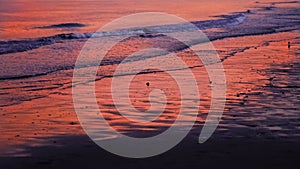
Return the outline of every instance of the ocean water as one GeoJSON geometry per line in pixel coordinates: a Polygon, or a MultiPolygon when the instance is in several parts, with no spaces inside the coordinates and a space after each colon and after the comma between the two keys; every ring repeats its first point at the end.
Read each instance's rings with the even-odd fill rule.
{"type": "Polygon", "coordinates": [[[122,1],[118,0],[108,1],[104,0],[78,1],[62,0],[64,1],[54,0],[45,1],[37,0],[30,1],[22,0],[14,0],[10,1],[6,0],[1,0],[0,14],[1,18],[0,24],[1,26],[1,40],[13,40],[23,38],[34,38],[48,36],[63,33],[76,33],[93,32],[109,22],[122,16],[142,12],[164,12],[176,15],[190,21],[195,21],[211,19],[211,16],[230,13],[231,12],[238,12],[253,4],[254,1],[246,1],[242,3],[229,0],[222,1],[222,3],[216,3],[216,1],[199,1],[191,0],[185,1],[179,0],[175,0],[168,2],[163,2],[156,0],[147,1],[143,2],[135,0],[128,0],[122,1]],[[61,25],[57,27],[50,25],[56,25],[63,24],[66,23],[73,23],[84,24],[82,25],[61,25]],[[213,5],[213,9],[209,7],[213,5]]]}
{"type": "MultiPolygon", "coordinates": [[[[3,118],[0,119],[1,140],[10,140],[11,144],[24,144],[24,141],[30,142],[38,137],[49,137],[54,135],[67,134],[71,131],[65,131],[65,126],[77,119],[69,113],[74,114],[71,93],[74,64],[83,46],[89,38],[107,38],[120,35],[130,35],[131,37],[108,53],[100,66],[101,70],[97,75],[96,94],[98,98],[99,106],[104,112],[111,125],[116,129],[137,137],[148,136],[145,132],[139,133],[138,130],[155,132],[164,130],[172,124],[180,105],[177,99],[179,87],[172,83],[172,79],[160,72],[148,70],[134,79],[131,89],[131,93],[137,93],[131,101],[137,109],[144,111],[149,108],[148,96],[150,91],[160,86],[171,100],[166,107],[166,114],[150,124],[129,124],[126,119],[114,116],[118,112],[113,105],[110,93],[111,75],[116,68],[128,54],[141,49],[152,47],[164,47],[181,55],[185,61],[189,62],[191,67],[201,67],[201,63],[190,58],[190,51],[172,41],[168,41],[158,34],[149,35],[145,28],[131,28],[107,32],[93,33],[109,22],[122,16],[142,12],[163,12],[176,15],[189,21],[205,33],[212,43],[225,43],[229,39],[237,39],[250,36],[279,34],[281,33],[299,30],[299,1],[265,0],[257,2],[253,0],[240,2],[231,0],[218,1],[176,0],[168,2],[154,1],[115,0],[111,1],[104,0],[90,1],[58,1],[51,0],[47,1],[39,0],[28,1],[22,0],[0,0],[0,108],[3,118]],[[145,80],[154,79],[150,88],[145,89],[145,80]],[[24,140],[15,138],[21,136],[24,140]],[[34,130],[41,130],[39,133],[34,130]]],[[[222,62],[234,55],[255,47],[268,46],[270,42],[285,41],[285,37],[280,36],[269,41],[253,45],[255,40],[237,48],[228,48],[226,52],[217,48],[222,62]]],[[[182,25],[161,24],[149,27],[160,32],[178,32],[182,31],[182,25]]],[[[203,101],[202,112],[207,113],[211,95],[202,90],[203,101]]],[[[161,57],[166,55],[160,53],[156,55],[150,54],[141,58],[137,56],[131,62],[139,62],[146,58],[161,57]]],[[[207,74],[199,77],[198,81],[202,83],[205,90],[209,84],[207,74]]],[[[83,67],[98,66],[91,62],[87,62],[83,67]]],[[[185,120],[189,122],[189,110],[186,110],[187,114],[185,120]]],[[[78,126],[72,129],[71,133],[76,133],[78,126]]],[[[205,70],[200,69],[195,71],[205,74],[205,70]]]]}

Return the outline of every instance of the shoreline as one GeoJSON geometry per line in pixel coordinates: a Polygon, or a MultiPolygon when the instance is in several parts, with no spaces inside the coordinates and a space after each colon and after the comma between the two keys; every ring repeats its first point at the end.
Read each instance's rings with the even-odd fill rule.
{"type": "MultiPolygon", "coordinates": [[[[0,93],[2,103],[11,103],[11,105],[0,106],[0,144],[0,168],[10,169],[27,168],[92,168],[99,167],[120,169],[139,168],[163,169],[173,168],[177,169],[209,167],[214,168],[296,168],[300,150],[300,120],[299,116],[300,94],[300,82],[299,78],[300,68],[300,40],[298,26],[293,23],[298,21],[295,14],[300,10],[295,9],[290,16],[285,14],[283,8],[265,8],[265,13],[274,15],[273,20],[265,17],[262,21],[271,20],[268,24],[276,21],[277,16],[282,23],[264,27],[264,31],[273,33],[264,34],[256,33],[249,29],[261,28],[251,24],[261,16],[254,13],[242,24],[227,28],[213,28],[209,35],[212,39],[214,34],[227,37],[213,40],[213,44],[218,52],[226,73],[227,85],[227,97],[226,106],[220,124],[209,140],[202,144],[198,144],[198,138],[207,114],[210,104],[210,95],[207,91],[210,87],[209,80],[205,75],[205,68],[197,66],[189,68],[196,74],[200,74],[198,81],[201,100],[199,115],[194,127],[183,141],[168,152],[157,156],[144,159],[130,159],[117,156],[105,151],[96,145],[86,134],[81,127],[74,110],[72,96],[72,68],[64,69],[40,76],[22,79],[6,80],[0,79],[1,88],[0,93]],[[249,31],[255,34],[242,36],[249,31]],[[285,16],[292,21],[285,21],[285,16]],[[275,15],[272,10],[278,10],[275,15]]],[[[168,114],[168,118],[147,126],[128,124],[117,117],[106,91],[112,78],[102,78],[96,80],[96,94],[99,107],[105,109],[108,116],[108,122],[118,131],[133,137],[144,137],[162,132],[172,124],[172,119],[176,119],[176,104],[168,114]]],[[[12,61],[23,62],[17,59],[23,57],[34,62],[29,64],[38,70],[32,70],[39,73],[38,63],[42,63],[47,56],[35,62],[36,57],[48,53],[52,56],[47,68],[60,62],[59,57],[65,58],[62,65],[66,67],[71,63],[82,47],[83,41],[79,40],[71,40],[67,42],[48,45],[25,52],[3,55],[3,57],[12,57],[12,61]],[[62,53],[51,55],[56,50],[62,53]]],[[[137,79],[142,85],[133,84],[133,91],[137,91],[137,106],[147,109],[148,97],[142,94],[153,88],[145,88],[144,81],[154,73],[159,77],[151,82],[150,87],[161,84],[174,93],[172,97],[176,97],[176,87],[163,82],[163,72],[152,72],[137,75],[137,79]]],[[[190,57],[188,49],[177,51],[186,59],[190,57]]],[[[105,70],[104,75],[117,65],[103,65],[105,70]]],[[[121,47],[116,56],[126,53],[121,47]]],[[[186,116],[189,123],[188,111],[186,116]]]]}
{"type": "MultiPolygon", "coordinates": [[[[285,40],[276,42],[271,42],[268,46],[264,46],[239,53],[228,58],[223,63],[227,72],[227,76],[234,81],[228,83],[244,86],[239,91],[231,92],[235,90],[229,90],[226,108],[221,122],[218,128],[211,138],[205,144],[197,144],[198,136],[200,132],[199,126],[196,126],[184,140],[172,150],[159,156],[147,159],[127,159],[110,154],[94,144],[84,133],[79,132],[77,136],[64,134],[60,137],[53,136],[45,137],[46,142],[40,146],[25,147],[25,153],[33,153],[29,156],[25,157],[1,157],[0,165],[9,168],[20,168],[24,167],[37,168],[41,167],[50,168],[63,168],[67,167],[78,168],[86,167],[87,164],[96,166],[101,164],[108,167],[112,165],[116,168],[131,168],[139,165],[146,168],[183,168],[184,166],[197,167],[226,167],[234,168],[245,163],[249,163],[249,166],[242,166],[245,168],[260,168],[272,166],[274,168],[292,168],[295,166],[300,149],[298,142],[300,138],[298,133],[300,124],[297,120],[297,112],[299,108],[295,107],[299,101],[297,98],[299,83],[297,70],[299,70],[299,52],[297,55],[297,50],[299,44],[299,38],[292,41],[292,49],[287,49],[287,44],[285,40]],[[247,80],[240,79],[239,67],[236,67],[237,63],[243,63],[252,56],[257,56],[251,60],[253,61],[246,63],[250,65],[248,75],[258,81],[250,87],[253,82],[251,78],[247,80]],[[281,110],[282,113],[273,111],[279,110],[275,103],[282,101],[282,89],[286,95],[291,91],[296,98],[291,98],[282,104],[291,106],[281,110]],[[273,86],[268,85],[269,81],[268,77],[272,77],[276,75],[273,86]],[[258,77],[252,73],[258,71],[262,77],[258,77]],[[278,50],[287,51],[288,57],[278,50]],[[260,106],[260,100],[264,100],[265,104],[260,106]],[[234,65],[236,69],[229,69],[230,65],[234,65]],[[264,116],[272,119],[267,119],[259,120],[264,116]],[[267,103],[266,99],[270,99],[271,103],[267,103]],[[279,55],[272,55],[275,51],[279,55]],[[245,85],[242,81],[250,83],[245,85]],[[259,58],[260,62],[255,61],[259,58]],[[269,65],[269,67],[262,66],[269,65]]],[[[77,121],[74,125],[67,124],[68,128],[73,128],[72,131],[81,130],[77,121]]],[[[239,39],[232,38],[230,45],[238,44],[239,39]]],[[[259,36],[263,39],[272,39],[270,35],[259,36]]],[[[281,37],[286,37],[287,33],[283,33],[281,37]]],[[[290,37],[298,32],[294,32],[290,37]]],[[[43,140],[43,136],[39,139],[43,140]]]]}

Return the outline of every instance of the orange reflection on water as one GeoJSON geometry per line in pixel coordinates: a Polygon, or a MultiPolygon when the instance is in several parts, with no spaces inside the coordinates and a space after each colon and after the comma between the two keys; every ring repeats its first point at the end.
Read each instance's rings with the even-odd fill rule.
{"type": "MultiPolygon", "coordinates": [[[[120,132],[132,136],[141,137],[152,136],[150,135],[161,133],[173,124],[176,119],[181,107],[181,92],[176,81],[172,78],[173,77],[164,71],[171,71],[169,70],[148,69],[145,67],[143,71],[135,75],[130,72],[121,72],[125,74],[116,76],[113,78],[122,78],[122,76],[132,76],[133,78],[129,86],[128,91],[115,91],[112,87],[112,76],[118,66],[119,65],[100,66],[97,74],[105,75],[107,77],[96,82],[96,94],[98,98],[98,103],[102,114],[113,128],[120,132]],[[130,107],[131,105],[140,112],[140,115],[136,115],[130,112],[125,112],[132,117],[143,120],[145,118],[143,112],[147,111],[150,107],[150,93],[157,89],[162,91],[166,99],[164,110],[157,118],[150,122],[139,123],[120,115],[123,113],[117,110],[115,106],[116,102],[126,110],[130,111],[130,107]],[[130,103],[126,103],[126,98],[119,98],[119,100],[112,100],[112,92],[120,92],[126,97],[125,93],[128,92],[130,99],[130,103]]],[[[155,36],[147,37],[141,39],[138,37],[132,37],[121,42],[113,47],[102,60],[106,60],[108,56],[122,57],[125,58],[137,51],[150,48],[158,48],[170,51],[186,45],[166,36],[155,36]],[[165,43],[157,44],[157,41],[165,43]]],[[[210,93],[205,89],[209,89],[209,81],[204,67],[199,66],[201,64],[200,60],[196,54],[188,48],[187,50],[175,52],[175,55],[182,59],[189,68],[198,65],[199,67],[192,70],[198,84],[199,95],[206,93],[201,97],[201,101],[202,106],[208,108],[210,93]]],[[[191,114],[196,112],[191,112],[187,108],[180,111],[182,111],[185,117],[185,121],[181,122],[183,126],[194,122],[191,114]]],[[[172,61],[166,61],[162,67],[167,69],[167,64],[173,64],[172,61]]],[[[161,103],[159,99],[157,100],[152,100],[152,102],[161,103]]],[[[202,109],[201,112],[207,113],[208,109],[202,109]]],[[[154,109],[152,113],[160,111],[160,109],[154,109]]],[[[186,76],[185,74],[181,74],[182,77],[186,76]]],[[[118,84],[126,86],[128,84],[118,84]]],[[[193,97],[189,99],[193,102],[193,97]]],[[[163,57],[161,56],[153,56],[156,57],[163,57]]],[[[131,68],[129,65],[128,70],[131,68]]]]}
{"type": "Polygon", "coordinates": [[[201,20],[214,19],[212,16],[220,15],[243,10],[255,1],[253,0],[247,1],[242,3],[230,0],[217,1],[197,1],[193,0],[181,1],[183,0],[165,1],[156,0],[148,1],[128,0],[108,1],[104,0],[86,1],[85,0],[73,1],[66,0],[60,1],[53,0],[49,1],[40,1],[14,0],[9,1],[5,1],[5,5],[1,5],[0,10],[1,21],[0,22],[0,34],[1,40],[9,40],[23,38],[32,38],[49,36],[62,33],[75,33],[94,32],[104,25],[117,18],[131,14],[142,12],[163,12],[176,15],[190,21],[197,21],[201,20]],[[40,27],[63,23],[79,23],[84,24],[87,26],[78,28],[40,29],[40,27]]]}

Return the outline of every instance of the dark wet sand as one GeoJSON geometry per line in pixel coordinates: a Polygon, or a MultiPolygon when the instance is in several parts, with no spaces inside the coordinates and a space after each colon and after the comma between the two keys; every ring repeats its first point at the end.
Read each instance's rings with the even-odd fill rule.
{"type": "Polygon", "coordinates": [[[2,168],[8,169],[13,168],[68,168],[73,169],[92,168],[108,168],[121,169],[132,168],[167,169],[171,168],[178,169],[199,168],[203,167],[208,168],[284,168],[296,168],[299,158],[300,146],[298,141],[278,140],[266,140],[243,138],[222,139],[214,137],[202,145],[196,144],[197,138],[192,136],[188,137],[181,143],[173,149],[168,152],[158,156],[145,159],[130,159],[117,156],[104,151],[85,136],[68,136],[70,137],[55,138],[58,145],[63,143],[63,146],[47,146],[36,148],[27,148],[32,153],[32,157],[6,158],[1,158],[0,163],[2,168]]]}

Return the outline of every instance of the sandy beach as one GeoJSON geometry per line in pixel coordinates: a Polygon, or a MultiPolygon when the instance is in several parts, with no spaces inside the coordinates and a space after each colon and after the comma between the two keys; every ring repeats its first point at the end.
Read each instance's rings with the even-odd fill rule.
{"type": "MultiPolygon", "coordinates": [[[[300,43],[299,30],[299,1],[291,2],[263,2],[249,7],[249,11],[243,9],[242,13],[232,13],[219,17],[229,19],[246,15],[243,22],[228,26],[208,26],[210,22],[214,24],[225,21],[193,22],[199,27],[207,26],[204,30],[216,49],[222,62],[226,76],[226,105],[220,124],[209,140],[202,144],[198,144],[198,138],[206,118],[211,101],[210,84],[205,68],[192,59],[189,49],[177,49],[175,44],[168,46],[190,64],[192,73],[197,74],[197,79],[201,104],[198,117],[192,129],[184,140],[172,149],[158,156],[142,159],[133,159],[117,156],[106,151],[95,144],[87,135],[82,128],[74,109],[72,98],[72,76],[74,63],[86,39],[71,38],[67,40],[51,36],[51,43],[42,44],[34,39],[14,41],[16,52],[5,46],[11,41],[1,41],[1,61],[0,94],[1,98],[0,107],[0,152],[0,168],[8,169],[29,168],[114,168],[118,169],[137,168],[161,169],[168,168],[180,169],[195,168],[296,168],[300,149],[300,124],[299,107],[300,103],[299,56],[300,43]],[[31,60],[24,69],[13,71],[20,62],[31,60]],[[41,53],[49,53],[46,58],[35,58],[41,53]],[[29,41],[33,43],[31,49],[25,48],[29,41]]],[[[151,38],[143,36],[135,36],[114,49],[108,55],[107,60],[108,64],[101,65],[101,70],[95,83],[97,100],[100,108],[109,124],[116,130],[126,135],[139,138],[152,136],[162,132],[172,125],[177,116],[180,105],[177,100],[178,88],[164,72],[151,72],[136,75],[130,87],[130,92],[134,93],[131,101],[138,110],[146,110],[150,107],[148,97],[150,91],[158,87],[165,92],[170,102],[166,107],[165,115],[148,124],[131,123],[119,115],[113,104],[110,87],[112,70],[117,68],[124,56],[133,51],[150,46],[165,46],[163,37],[151,34],[151,38]],[[151,81],[151,85],[145,85],[146,81],[151,81]]],[[[187,111],[186,123],[192,121],[187,111]]],[[[83,28],[82,33],[88,28],[83,28]]]]}

